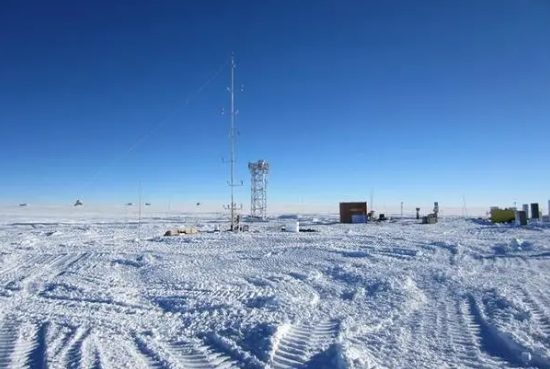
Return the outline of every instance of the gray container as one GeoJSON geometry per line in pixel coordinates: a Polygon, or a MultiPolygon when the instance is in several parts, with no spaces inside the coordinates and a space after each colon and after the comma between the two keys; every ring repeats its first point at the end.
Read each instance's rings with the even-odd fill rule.
{"type": "Polygon", "coordinates": [[[525,213],[528,218],[529,216],[529,205],[527,204],[523,204],[523,210],[525,213]]]}
{"type": "Polygon", "coordinates": [[[527,225],[527,215],[525,211],[517,211],[517,213],[518,221],[519,225],[523,226],[527,225]]]}
{"type": "Polygon", "coordinates": [[[539,208],[539,204],[537,203],[531,203],[531,219],[536,219],[538,220],[540,216],[539,208]]]}

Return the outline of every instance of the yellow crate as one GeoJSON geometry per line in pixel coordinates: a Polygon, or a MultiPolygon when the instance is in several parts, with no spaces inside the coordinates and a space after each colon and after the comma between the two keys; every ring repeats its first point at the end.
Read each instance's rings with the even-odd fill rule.
{"type": "Polygon", "coordinates": [[[491,219],[493,223],[504,223],[511,222],[515,220],[515,212],[514,210],[504,209],[491,209],[491,219]]]}

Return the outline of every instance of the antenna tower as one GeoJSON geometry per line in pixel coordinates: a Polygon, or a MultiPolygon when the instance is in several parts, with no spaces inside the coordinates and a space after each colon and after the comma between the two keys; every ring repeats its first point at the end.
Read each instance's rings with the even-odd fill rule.
{"type": "MultiPolygon", "coordinates": [[[[467,208],[465,196],[463,194],[462,198],[463,202],[462,212],[462,216],[468,217],[468,208],[467,208]]],[[[514,205],[515,207],[515,202],[514,205]]]]}
{"type": "MultiPolygon", "coordinates": [[[[228,89],[230,93],[230,132],[229,136],[230,140],[230,180],[228,184],[230,188],[231,195],[230,204],[224,207],[230,210],[230,230],[232,231],[236,230],[236,226],[237,209],[234,197],[234,188],[243,185],[242,180],[239,184],[235,184],[234,180],[235,176],[235,164],[236,160],[235,155],[235,118],[238,112],[235,108],[235,69],[236,64],[235,62],[234,53],[231,56],[231,77],[230,86],[228,89]]],[[[240,208],[242,210],[242,204],[240,208]]]]}
{"type": "Polygon", "coordinates": [[[369,204],[371,211],[375,208],[373,206],[374,204],[374,192],[373,188],[371,188],[370,195],[370,204],[369,204]]]}
{"type": "Polygon", "coordinates": [[[251,175],[251,216],[255,218],[266,219],[267,201],[267,177],[269,170],[269,164],[263,160],[259,160],[256,162],[250,162],[248,165],[251,175]]]}
{"type": "Polygon", "coordinates": [[[139,184],[139,204],[138,223],[138,233],[137,237],[138,241],[140,240],[141,232],[141,226],[142,208],[142,190],[141,181],[139,184]]]}

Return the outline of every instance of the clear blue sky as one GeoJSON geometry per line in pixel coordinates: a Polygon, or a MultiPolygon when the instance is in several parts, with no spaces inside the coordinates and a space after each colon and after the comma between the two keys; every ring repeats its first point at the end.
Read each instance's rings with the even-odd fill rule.
{"type": "Polygon", "coordinates": [[[550,4],[549,0],[371,1],[142,1],[20,1],[4,1],[0,10],[0,194],[1,202],[72,202],[76,199],[118,203],[135,199],[139,182],[152,201],[219,201],[226,204],[229,167],[220,160],[228,155],[228,116],[219,113],[228,109],[229,57],[234,50],[237,60],[237,83],[246,89],[237,95],[238,165],[237,177],[247,185],[237,191],[239,202],[249,203],[247,162],[261,158],[271,162],[270,198],[272,203],[318,203],[368,198],[372,187],[378,203],[439,203],[460,206],[465,195],[470,206],[546,200],[549,195],[550,119],[550,4]],[[199,91],[200,87],[221,68],[221,72],[199,91]]]}

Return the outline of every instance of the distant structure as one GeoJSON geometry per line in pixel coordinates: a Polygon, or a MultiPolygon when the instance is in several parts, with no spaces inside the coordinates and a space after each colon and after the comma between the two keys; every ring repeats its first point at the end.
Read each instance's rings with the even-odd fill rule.
{"type": "Polygon", "coordinates": [[[491,221],[494,223],[510,223],[515,221],[516,219],[516,209],[512,208],[512,209],[508,208],[502,209],[498,207],[491,207],[490,212],[491,217],[491,221]]]}
{"type": "Polygon", "coordinates": [[[532,203],[530,204],[531,212],[531,219],[536,220],[538,220],[540,217],[539,204],[537,203],[532,203]]]}
{"type": "Polygon", "coordinates": [[[340,223],[367,223],[367,202],[342,202],[339,204],[340,212],[340,223]]]}
{"type": "Polygon", "coordinates": [[[269,164],[264,160],[259,160],[256,162],[250,162],[248,165],[251,175],[251,217],[258,218],[265,220],[267,216],[267,185],[269,169],[269,164]]]}
{"type": "Polygon", "coordinates": [[[524,212],[526,211],[516,211],[515,218],[516,218],[515,220],[517,225],[524,226],[528,225],[528,223],[527,214],[524,212]]]}
{"type": "Polygon", "coordinates": [[[233,53],[231,56],[231,75],[230,86],[228,89],[230,93],[230,135],[229,133],[230,141],[230,179],[228,182],[230,189],[230,203],[226,206],[224,208],[230,211],[230,231],[238,231],[237,220],[237,211],[239,210],[236,205],[234,192],[234,188],[238,186],[242,186],[242,181],[239,185],[235,183],[235,165],[236,161],[235,154],[235,118],[238,112],[235,108],[235,69],[236,65],[233,53]]]}
{"type": "Polygon", "coordinates": [[[438,202],[434,202],[434,206],[433,213],[431,213],[426,216],[422,217],[422,223],[425,224],[434,224],[438,222],[439,206],[438,202]]]}
{"type": "Polygon", "coordinates": [[[523,204],[522,207],[522,209],[525,213],[528,219],[529,217],[529,205],[527,204],[523,204]]]}
{"type": "MultiPolygon", "coordinates": [[[[467,217],[468,217],[468,210],[467,208],[465,196],[462,196],[463,203],[462,212],[462,216],[467,217]]],[[[514,203],[514,208],[516,205],[514,201],[514,203]]]]}

